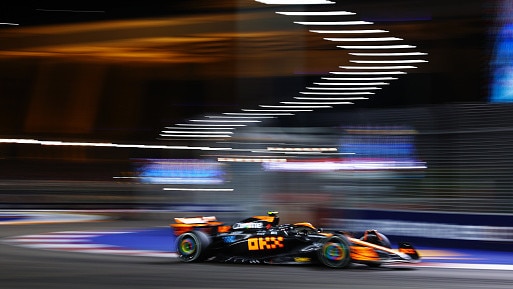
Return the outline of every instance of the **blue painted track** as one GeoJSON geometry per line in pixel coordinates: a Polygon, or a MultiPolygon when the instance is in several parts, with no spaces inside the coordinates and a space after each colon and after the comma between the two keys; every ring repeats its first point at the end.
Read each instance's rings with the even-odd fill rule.
{"type": "Polygon", "coordinates": [[[146,250],[165,251],[174,252],[175,237],[171,228],[156,228],[154,229],[149,229],[135,230],[131,232],[120,234],[108,234],[95,237],[91,239],[91,242],[101,244],[117,246],[137,250],[146,250]]]}

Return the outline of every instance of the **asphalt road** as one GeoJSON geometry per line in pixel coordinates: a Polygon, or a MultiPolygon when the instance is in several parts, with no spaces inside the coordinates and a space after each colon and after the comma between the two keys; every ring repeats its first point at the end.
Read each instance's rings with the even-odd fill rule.
{"type": "MultiPolygon", "coordinates": [[[[106,288],[230,288],[371,288],[485,288],[490,289],[513,288],[513,274],[509,271],[492,270],[427,268],[419,267],[370,268],[363,266],[356,266],[349,269],[339,270],[313,266],[269,265],[244,265],[207,263],[197,264],[187,264],[179,263],[174,259],[143,257],[119,256],[49,251],[11,246],[0,243],[0,288],[12,289],[17,288],[71,288],[75,289],[106,288]]],[[[0,238],[25,234],[43,233],[51,231],[137,228],[161,225],[151,221],[114,221],[94,223],[0,226],[0,238]]]]}

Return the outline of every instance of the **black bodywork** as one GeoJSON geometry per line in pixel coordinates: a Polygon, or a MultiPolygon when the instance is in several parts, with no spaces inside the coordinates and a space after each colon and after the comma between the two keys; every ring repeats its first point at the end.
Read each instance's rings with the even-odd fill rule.
{"type": "Polygon", "coordinates": [[[176,241],[176,249],[179,259],[185,262],[212,261],[236,263],[296,264],[322,264],[329,267],[340,268],[348,267],[352,263],[362,263],[372,266],[377,266],[386,262],[411,262],[418,258],[418,253],[408,244],[404,244],[410,247],[414,254],[406,254],[391,251],[389,242],[383,235],[385,243],[379,243],[379,239],[371,243],[354,239],[341,231],[324,232],[316,228],[309,223],[302,223],[278,225],[276,218],[274,221],[264,220],[257,217],[253,217],[234,224],[227,230],[220,232],[220,226],[206,227],[196,227],[179,235],[176,241]],[[368,259],[351,254],[355,246],[373,251],[375,255],[374,259],[368,259]]]}

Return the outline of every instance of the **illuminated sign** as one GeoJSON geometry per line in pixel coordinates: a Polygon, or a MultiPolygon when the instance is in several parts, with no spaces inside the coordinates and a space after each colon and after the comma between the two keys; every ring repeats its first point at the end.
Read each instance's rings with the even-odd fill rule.
{"type": "Polygon", "coordinates": [[[224,179],[225,173],[223,165],[217,162],[207,160],[191,159],[136,159],[135,164],[136,168],[135,172],[137,176],[142,183],[161,184],[220,184],[224,183],[224,179]]]}
{"type": "Polygon", "coordinates": [[[257,250],[261,250],[274,249],[283,248],[284,244],[282,243],[284,238],[280,236],[276,237],[272,236],[274,237],[269,237],[249,238],[248,241],[248,250],[252,251],[257,250]]]}

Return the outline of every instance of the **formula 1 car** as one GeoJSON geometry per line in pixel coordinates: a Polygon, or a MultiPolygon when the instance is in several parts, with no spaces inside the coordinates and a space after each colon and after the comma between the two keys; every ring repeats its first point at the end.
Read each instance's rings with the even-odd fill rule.
{"type": "Polygon", "coordinates": [[[299,264],[322,264],[328,267],[337,268],[347,268],[353,263],[359,263],[374,267],[389,263],[415,263],[420,261],[420,256],[410,243],[400,242],[398,250],[391,249],[390,241],[385,235],[374,230],[367,230],[361,238],[353,238],[348,233],[341,231],[325,231],[316,228],[310,223],[279,224],[279,217],[277,212],[268,212],[267,216],[254,216],[243,220],[232,225],[226,225],[220,222],[214,217],[195,217],[175,218],[175,222],[169,225],[173,228],[176,238],[176,250],[179,260],[187,262],[213,261],[235,263],[299,264]]]}

